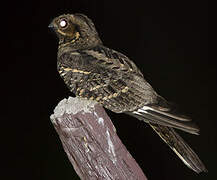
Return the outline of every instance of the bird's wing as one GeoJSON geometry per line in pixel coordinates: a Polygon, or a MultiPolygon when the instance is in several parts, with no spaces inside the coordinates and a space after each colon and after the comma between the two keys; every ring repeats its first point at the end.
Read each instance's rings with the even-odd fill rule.
{"type": "Polygon", "coordinates": [[[204,165],[196,154],[182,138],[177,134],[173,128],[169,127],[167,127],[155,124],[149,123],[150,125],[154,130],[161,138],[177,155],[188,167],[198,173],[203,172],[201,171],[207,172],[207,171],[204,165]]]}
{"type": "Polygon", "coordinates": [[[159,96],[145,80],[136,65],[125,56],[122,54],[102,46],[98,46],[94,48],[63,53],[58,59],[58,70],[69,88],[77,96],[97,101],[108,109],[117,113],[126,112],[137,117],[138,119],[142,119],[147,122],[155,123],[180,129],[197,135],[199,130],[193,123],[185,122],[190,120],[171,112],[171,108],[164,99],[159,96]]]}
{"type": "Polygon", "coordinates": [[[141,73],[134,63],[122,54],[115,51],[102,46],[99,46],[94,48],[82,50],[79,50],[75,52],[68,52],[59,56],[58,60],[59,64],[59,71],[67,85],[72,91],[72,87],[68,86],[73,86],[74,92],[77,96],[98,101],[105,107],[110,110],[118,113],[128,111],[132,111],[144,105],[152,102],[155,96],[155,93],[151,86],[146,82],[141,73]]]}
{"type": "Polygon", "coordinates": [[[93,62],[93,67],[99,70],[101,75],[100,78],[103,79],[108,79],[107,83],[101,84],[103,86],[95,91],[96,94],[107,94],[103,99],[102,104],[109,109],[115,112],[119,112],[132,111],[143,105],[148,104],[154,102],[154,98],[156,97],[156,93],[149,84],[150,83],[146,82],[142,74],[135,64],[129,58],[122,54],[118,52],[108,48],[101,46],[99,46],[94,48],[83,51],[92,58],[93,62]],[[108,107],[112,105],[114,107],[108,107]]]}
{"type": "MultiPolygon", "coordinates": [[[[158,95],[154,91],[149,84],[145,81],[143,76],[135,64],[122,54],[112,50],[113,55],[107,53],[107,57],[113,58],[113,61],[117,61],[116,64],[111,64],[116,67],[123,67],[124,71],[127,71],[127,75],[129,75],[128,79],[124,78],[126,83],[129,88],[129,92],[128,98],[131,98],[131,101],[137,104],[133,107],[140,107],[137,109],[132,111],[132,107],[129,114],[139,115],[137,117],[146,121],[149,122],[162,125],[176,128],[194,134],[199,134],[199,129],[194,123],[190,122],[192,119],[179,113],[175,107],[170,103],[169,103],[162,97],[158,95]],[[144,106],[141,106],[143,102],[144,106]],[[135,102],[135,98],[137,101],[135,102]]],[[[107,58],[110,63],[111,59],[107,58]]],[[[123,70],[118,69],[122,72],[123,70]]],[[[126,74],[125,75],[126,78],[126,74]]]]}

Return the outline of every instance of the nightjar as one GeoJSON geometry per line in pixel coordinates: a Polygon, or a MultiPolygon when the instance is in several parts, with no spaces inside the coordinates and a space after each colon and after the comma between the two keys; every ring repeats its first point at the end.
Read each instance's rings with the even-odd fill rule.
{"type": "Polygon", "coordinates": [[[73,93],[78,97],[85,98],[91,100],[95,100],[106,108],[116,113],[126,113],[135,117],[149,124],[153,129],[169,146],[187,166],[196,172],[199,173],[203,171],[207,171],[205,167],[199,158],[195,153],[175,131],[174,128],[179,129],[194,134],[198,134],[199,130],[197,126],[191,122],[191,119],[177,112],[175,108],[161,96],[157,94],[148,82],[144,78],[141,72],[134,63],[126,56],[119,52],[104,46],[100,38],[92,21],[86,16],[82,14],[65,14],[53,19],[49,26],[54,30],[59,40],[59,44],[57,58],[57,68],[60,75],[69,89],[73,93]]]}

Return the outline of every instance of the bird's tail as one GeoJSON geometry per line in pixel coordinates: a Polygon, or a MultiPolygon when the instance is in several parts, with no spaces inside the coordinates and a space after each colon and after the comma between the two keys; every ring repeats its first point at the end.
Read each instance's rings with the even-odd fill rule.
{"type": "Polygon", "coordinates": [[[156,104],[147,105],[132,112],[125,112],[128,114],[134,116],[139,119],[148,123],[154,130],[169,146],[187,166],[196,172],[199,173],[203,171],[207,171],[205,167],[199,158],[196,154],[185,142],[175,131],[173,128],[179,129],[189,133],[199,135],[199,129],[196,125],[191,122],[190,123],[191,119],[178,113],[166,100],[159,96],[156,104]]]}
{"type": "Polygon", "coordinates": [[[201,171],[207,172],[207,170],[204,165],[201,161],[197,155],[182,138],[177,134],[173,128],[169,127],[167,127],[155,124],[149,123],[150,125],[154,130],[161,138],[177,155],[189,168],[198,173],[203,172],[201,171]]]}

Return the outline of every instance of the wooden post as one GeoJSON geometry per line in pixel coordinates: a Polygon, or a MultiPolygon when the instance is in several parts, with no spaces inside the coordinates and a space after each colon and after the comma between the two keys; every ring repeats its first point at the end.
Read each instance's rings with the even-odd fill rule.
{"type": "Polygon", "coordinates": [[[116,130],[110,119],[103,108],[95,102],[82,99],[69,97],[68,99],[63,99],[56,107],[53,114],[50,118],[61,140],[64,149],[76,172],[82,180],[117,180],[115,179],[124,180],[148,180],[134,159],[127,150],[117,135],[116,130]]]}

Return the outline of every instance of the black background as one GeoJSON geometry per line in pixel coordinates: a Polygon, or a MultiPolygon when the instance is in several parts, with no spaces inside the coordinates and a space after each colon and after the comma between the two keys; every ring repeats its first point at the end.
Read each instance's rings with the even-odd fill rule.
{"type": "Polygon", "coordinates": [[[173,179],[180,180],[206,179],[210,180],[217,178],[216,118],[215,114],[216,108],[216,66],[213,58],[208,59],[208,7],[207,2],[191,1],[158,1],[86,1],[82,0],[74,1],[47,1],[13,1],[1,6],[7,10],[1,19],[1,26],[3,30],[1,34],[3,48],[1,52],[3,56],[1,60],[2,96],[4,100],[1,115],[1,147],[3,156],[1,173],[5,179],[27,179],[60,180],[78,179],[62,148],[60,141],[49,119],[55,107],[59,101],[71,95],[56,71],[57,40],[47,27],[50,22],[54,17],[64,13],[84,13],[93,20],[105,45],[129,56],[140,68],[146,78],[159,94],[171,101],[179,104],[186,113],[191,116],[201,129],[201,136],[195,136],[179,132],[198,154],[209,170],[208,174],[203,173],[198,175],[186,167],[146,124],[126,115],[108,112],[116,127],[119,136],[150,180],[169,180],[173,179]]]}

